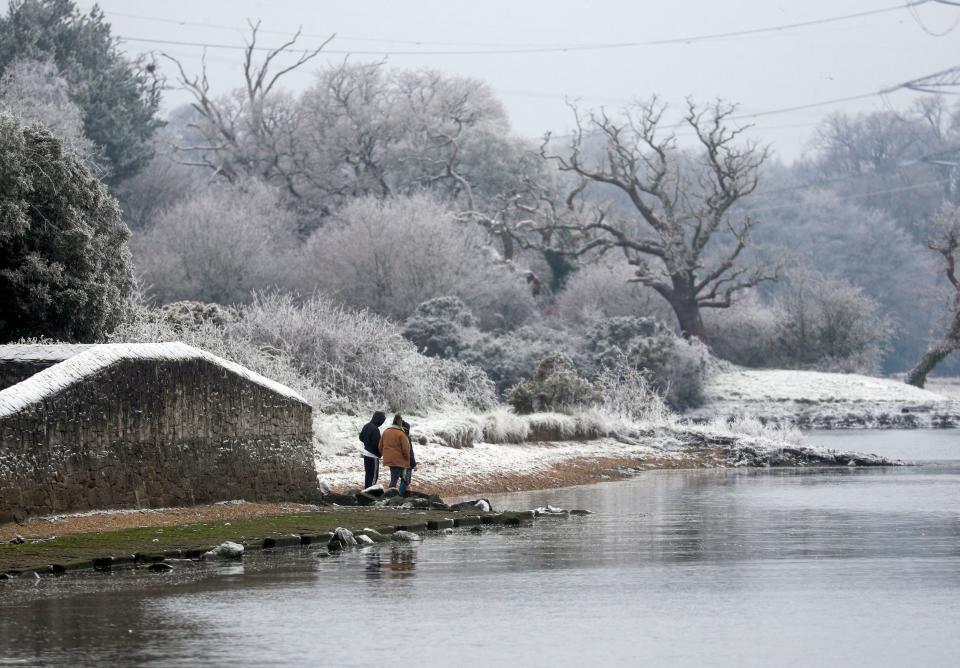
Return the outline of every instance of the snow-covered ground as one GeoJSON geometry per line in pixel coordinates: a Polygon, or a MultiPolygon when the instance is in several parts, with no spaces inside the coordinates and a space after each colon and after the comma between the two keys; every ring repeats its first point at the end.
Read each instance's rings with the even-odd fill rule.
{"type": "Polygon", "coordinates": [[[788,370],[764,370],[730,367],[713,372],[705,387],[706,405],[686,415],[697,420],[723,416],[745,415],[776,423],[790,422],[805,427],[830,428],[866,427],[948,427],[960,424],[960,402],[944,394],[911,386],[899,380],[860,375],[788,370]]]}
{"type": "MultiPolygon", "coordinates": [[[[579,416],[548,414],[517,416],[500,411],[483,415],[449,411],[430,416],[408,416],[419,466],[414,477],[416,485],[451,495],[564,486],[611,478],[642,468],[729,466],[875,464],[886,463],[869,455],[857,456],[803,447],[800,432],[763,427],[757,420],[742,420],[735,424],[688,425],[669,420],[653,423],[636,423],[596,413],[579,416]]],[[[332,489],[359,489],[364,475],[358,433],[368,418],[340,415],[316,415],[315,424],[318,478],[332,489]]],[[[387,471],[381,471],[381,483],[387,476],[387,471]]]]}
{"type": "Polygon", "coordinates": [[[733,368],[712,374],[705,387],[705,395],[708,402],[725,401],[730,402],[789,401],[830,402],[840,401],[853,402],[941,402],[947,399],[942,395],[909,385],[901,381],[855,374],[844,374],[794,370],[733,368]]]}

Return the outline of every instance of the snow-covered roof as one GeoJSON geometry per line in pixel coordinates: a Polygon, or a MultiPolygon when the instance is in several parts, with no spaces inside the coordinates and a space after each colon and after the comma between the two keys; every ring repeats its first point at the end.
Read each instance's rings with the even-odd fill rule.
{"type": "Polygon", "coordinates": [[[90,345],[87,349],[43,370],[21,382],[0,391],[0,417],[8,416],[59,392],[88,377],[118,362],[135,359],[158,361],[181,361],[201,359],[218,366],[281,395],[307,403],[297,392],[281,384],[260,375],[240,365],[221,358],[203,350],[178,342],[163,343],[138,343],[90,345]]]}
{"type": "Polygon", "coordinates": [[[91,348],[92,344],[2,344],[0,348],[0,362],[8,361],[25,362],[36,362],[49,361],[56,362],[68,359],[91,348]]]}

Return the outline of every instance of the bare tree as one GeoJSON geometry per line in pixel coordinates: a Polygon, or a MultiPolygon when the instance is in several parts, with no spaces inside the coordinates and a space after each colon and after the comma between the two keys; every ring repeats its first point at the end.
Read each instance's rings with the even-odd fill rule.
{"type": "Polygon", "coordinates": [[[719,101],[702,108],[689,101],[682,125],[693,131],[700,152],[681,151],[675,131],[664,132],[663,117],[666,107],[655,98],[626,108],[622,119],[613,118],[603,110],[583,117],[573,105],[576,127],[566,153],[551,151],[548,134],[541,148],[542,157],[554,161],[561,171],[573,173],[593,183],[610,186],[625,194],[635,215],[620,221],[601,216],[577,227],[585,242],[578,252],[620,250],[636,269],[635,281],[653,288],[671,305],[684,336],[707,339],[700,309],[729,307],[735,293],[776,278],[776,269],[740,267],[754,219],[731,211],[736,203],[756,190],[761,165],[769,155],[768,148],[739,140],[746,128],[730,126],[736,107],[719,101]],[[592,160],[585,154],[586,142],[595,136],[605,143],[601,159],[592,160]]]}
{"type": "Polygon", "coordinates": [[[906,383],[922,388],[925,384],[927,376],[935,367],[953,351],[960,349],[960,279],[956,274],[957,251],[960,247],[960,207],[950,204],[944,204],[934,221],[934,232],[928,242],[928,248],[942,256],[944,264],[945,274],[953,291],[950,321],[945,334],[939,342],[930,347],[908,374],[906,379],[906,383]]]}
{"type": "Polygon", "coordinates": [[[314,59],[332,39],[332,35],[315,49],[299,50],[293,49],[300,36],[300,30],[278,47],[267,49],[263,61],[257,62],[254,54],[263,49],[256,44],[260,22],[250,24],[251,34],[244,51],[243,68],[244,86],[227,97],[212,97],[205,61],[199,75],[189,76],[177,58],[162,54],[178,67],[180,86],[194,97],[193,106],[203,121],[192,125],[205,139],[206,145],[177,147],[184,156],[183,164],[208,167],[232,183],[249,176],[280,184],[294,197],[299,197],[291,154],[295,152],[297,143],[293,129],[296,120],[292,116],[294,105],[282,103],[278,84],[283,77],[314,59]],[[282,57],[294,54],[293,61],[272,70],[282,57]]]}

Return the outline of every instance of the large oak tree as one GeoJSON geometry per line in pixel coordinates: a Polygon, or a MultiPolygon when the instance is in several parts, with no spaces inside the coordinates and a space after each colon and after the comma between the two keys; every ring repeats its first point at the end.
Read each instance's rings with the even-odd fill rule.
{"type": "Polygon", "coordinates": [[[595,216],[574,226],[585,244],[576,252],[620,250],[636,271],[635,281],[651,287],[669,303],[685,336],[708,339],[700,312],[705,308],[729,308],[736,293],[776,277],[774,268],[747,266],[741,258],[756,220],[736,212],[734,206],[757,188],[759,169],[770,153],[767,148],[743,139],[744,128],[733,125],[734,106],[718,102],[701,108],[689,100],[680,126],[692,132],[696,149],[681,148],[676,128],[663,122],[666,106],[654,99],[629,106],[619,118],[602,111],[582,115],[574,106],[575,129],[565,150],[555,149],[548,138],[541,149],[544,157],[555,162],[561,171],[571,173],[591,183],[608,186],[624,194],[628,205],[618,214],[595,216]]]}

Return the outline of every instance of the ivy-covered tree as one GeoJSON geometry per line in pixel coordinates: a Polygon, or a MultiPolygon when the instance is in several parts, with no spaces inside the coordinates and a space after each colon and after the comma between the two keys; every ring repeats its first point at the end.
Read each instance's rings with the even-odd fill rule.
{"type": "Polygon", "coordinates": [[[64,149],[59,139],[39,125],[25,126],[10,115],[0,114],[0,342],[14,341],[23,337],[43,337],[71,341],[93,341],[112,329],[123,316],[134,282],[127,242],[130,232],[120,219],[120,209],[103,184],[94,178],[76,155],[64,149]]]}
{"type": "Polygon", "coordinates": [[[152,155],[152,136],[161,123],[157,116],[160,94],[160,84],[153,62],[132,61],[119,50],[102,10],[95,6],[86,14],[80,12],[73,0],[10,0],[6,16],[0,16],[0,74],[20,60],[52,61],[69,84],[69,95],[82,112],[85,136],[99,148],[109,183],[117,183],[134,174],[146,164],[152,155]]]}

